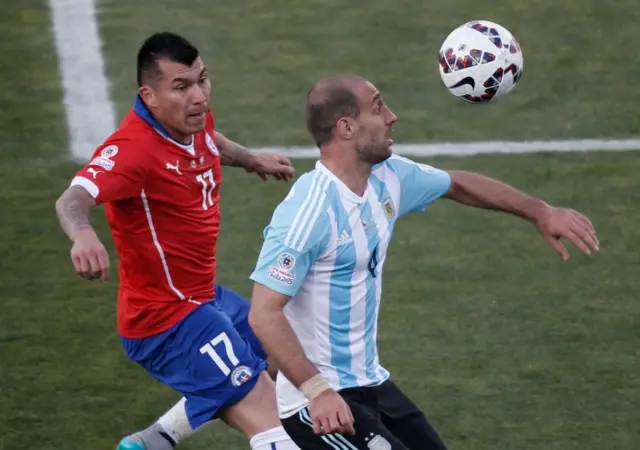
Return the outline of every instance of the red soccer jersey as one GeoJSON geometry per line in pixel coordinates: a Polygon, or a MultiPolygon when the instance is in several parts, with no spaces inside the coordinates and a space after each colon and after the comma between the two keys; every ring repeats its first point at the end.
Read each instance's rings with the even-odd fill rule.
{"type": "Polygon", "coordinates": [[[105,204],[105,211],[120,261],[119,270],[120,281],[117,310],[118,333],[125,338],[138,338],[151,336],[167,330],[181,320],[201,303],[213,299],[216,268],[216,244],[220,224],[219,191],[222,175],[219,154],[215,144],[214,121],[212,114],[208,113],[205,129],[194,136],[191,146],[184,146],[169,138],[165,130],[155,120],[138,97],[136,104],[123,121],[119,129],[97,148],[89,164],[78,172],[71,184],[84,187],[95,198],[98,204],[105,204]]]}

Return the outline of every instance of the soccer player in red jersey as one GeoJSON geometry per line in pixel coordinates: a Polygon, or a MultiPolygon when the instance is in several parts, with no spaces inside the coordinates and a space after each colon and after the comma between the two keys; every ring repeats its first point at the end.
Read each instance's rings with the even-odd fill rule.
{"type": "Polygon", "coordinates": [[[107,252],[90,223],[90,211],[95,205],[103,204],[120,261],[117,312],[117,328],[128,357],[138,363],[157,379],[183,394],[184,421],[174,419],[169,425],[156,424],[161,441],[131,440],[120,444],[122,449],[161,450],[174,447],[180,439],[204,423],[219,417],[247,436],[253,449],[297,449],[283,430],[277,414],[274,385],[266,371],[266,355],[247,323],[248,302],[229,290],[215,284],[216,264],[216,243],[220,224],[219,191],[222,180],[221,165],[238,166],[265,179],[270,175],[282,180],[289,180],[294,174],[290,161],[278,154],[250,152],[217,132],[209,104],[211,87],[206,68],[196,48],[183,38],[171,33],[157,33],[148,38],[139,49],[137,66],[139,91],[134,105],[119,127],[95,152],[89,163],[77,173],[70,186],[55,203],[61,225],[73,243],[71,257],[76,270],[83,278],[107,280],[109,269],[107,252]]]}

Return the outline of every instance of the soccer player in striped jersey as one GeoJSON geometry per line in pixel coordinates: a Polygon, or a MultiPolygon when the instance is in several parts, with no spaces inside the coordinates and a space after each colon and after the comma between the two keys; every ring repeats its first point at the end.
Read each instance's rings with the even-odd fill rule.
{"type": "Polygon", "coordinates": [[[391,380],[389,372],[380,364],[377,346],[378,317],[381,298],[383,269],[396,221],[406,213],[425,211],[431,203],[443,197],[471,206],[508,212],[532,222],[551,246],[566,260],[568,252],[559,239],[566,238],[586,253],[599,248],[593,226],[586,217],[573,210],[553,207],[506,184],[475,173],[440,170],[393,154],[390,136],[396,117],[384,102],[379,91],[367,80],[352,75],[320,80],[307,96],[307,126],[322,154],[314,170],[300,177],[274,213],[271,222],[265,229],[263,246],[251,279],[255,281],[248,321],[267,352],[279,367],[276,390],[280,416],[285,429],[294,442],[303,449],[370,450],[402,449],[425,450],[446,448],[443,441],[424,415],[391,380]]]}

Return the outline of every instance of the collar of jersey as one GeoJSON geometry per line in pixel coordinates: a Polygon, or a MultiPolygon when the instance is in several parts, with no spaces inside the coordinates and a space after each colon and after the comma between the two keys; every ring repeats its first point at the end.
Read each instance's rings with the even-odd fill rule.
{"type": "Polygon", "coordinates": [[[171,137],[168,131],[153,117],[151,113],[147,107],[144,103],[139,95],[137,95],[134,105],[134,112],[152,127],[157,132],[166,139],[184,149],[188,150],[193,144],[193,136],[192,139],[192,144],[186,145],[180,143],[171,137]]]}
{"type": "Polygon", "coordinates": [[[320,161],[316,161],[316,169],[323,173],[335,182],[336,186],[347,199],[355,203],[362,203],[366,202],[370,191],[370,184],[371,183],[367,182],[367,186],[365,191],[362,197],[359,196],[354,192],[341,180],[332,172],[320,161]]]}

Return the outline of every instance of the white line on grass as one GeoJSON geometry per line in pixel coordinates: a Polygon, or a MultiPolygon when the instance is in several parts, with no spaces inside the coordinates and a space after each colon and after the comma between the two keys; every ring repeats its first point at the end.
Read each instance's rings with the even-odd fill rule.
{"type": "Polygon", "coordinates": [[[54,36],[59,59],[71,152],[74,158],[85,160],[90,157],[95,148],[103,142],[115,129],[115,117],[114,106],[109,97],[108,82],[106,77],[97,22],[94,0],[49,0],[54,36]]]}
{"type": "MultiPolygon", "coordinates": [[[[72,154],[75,159],[86,161],[98,145],[115,130],[115,108],[109,97],[108,82],[105,73],[94,0],[49,0],[62,80],[72,154]]],[[[495,141],[456,143],[433,143],[399,144],[394,146],[394,152],[408,156],[426,156],[449,155],[461,156],[479,154],[551,152],[611,151],[640,150],[640,139],[590,139],[584,140],[529,141],[519,142],[495,141]]],[[[258,149],[280,152],[290,157],[315,158],[320,154],[315,147],[275,147],[258,149]]]]}
{"type": "MultiPolygon", "coordinates": [[[[409,156],[434,156],[443,155],[464,156],[480,154],[497,154],[504,153],[515,154],[541,152],[573,152],[596,151],[617,151],[640,150],[640,139],[586,139],[580,140],[528,141],[515,142],[505,141],[483,141],[451,143],[453,142],[433,143],[397,144],[393,146],[394,152],[400,155],[409,156]]],[[[264,147],[259,150],[280,152],[290,157],[305,158],[315,158],[319,156],[318,148],[304,147],[278,148],[279,147],[268,148],[264,147]]]]}

